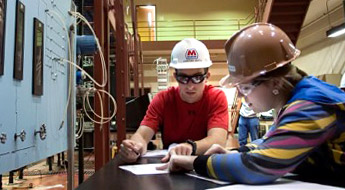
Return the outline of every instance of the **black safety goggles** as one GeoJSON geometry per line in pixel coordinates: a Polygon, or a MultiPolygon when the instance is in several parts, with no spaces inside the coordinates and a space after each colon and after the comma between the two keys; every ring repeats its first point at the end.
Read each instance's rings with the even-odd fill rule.
{"type": "Polygon", "coordinates": [[[198,84],[204,81],[207,75],[207,71],[205,74],[198,74],[190,76],[180,74],[176,74],[175,77],[178,82],[182,84],[188,84],[190,80],[191,81],[193,82],[191,83],[198,84]]]}

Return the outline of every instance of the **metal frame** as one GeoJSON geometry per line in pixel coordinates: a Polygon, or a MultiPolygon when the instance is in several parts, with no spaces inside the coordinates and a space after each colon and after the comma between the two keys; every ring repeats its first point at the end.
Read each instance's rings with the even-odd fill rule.
{"type": "MultiPolygon", "coordinates": [[[[76,95],[74,90],[72,90],[70,96],[70,100],[68,106],[68,113],[67,113],[69,117],[67,117],[67,147],[68,145],[67,152],[67,159],[69,164],[68,166],[67,187],[68,190],[72,190],[74,187],[74,161],[75,129],[75,95],[76,95]]],[[[68,70],[69,80],[69,84],[68,82],[69,88],[73,88],[74,86],[72,81],[76,80],[75,79],[74,76],[75,71],[71,64],[70,66],[69,64],[68,70]]],[[[74,47],[75,31],[75,29],[73,25],[69,27],[69,32],[71,47],[74,47]]],[[[72,50],[71,55],[69,54],[68,56],[70,60],[70,61],[74,60],[74,53],[76,53],[72,50]]]]}
{"type": "Polygon", "coordinates": [[[134,42],[134,63],[133,67],[134,75],[133,77],[134,81],[134,96],[137,97],[139,96],[139,83],[138,62],[139,58],[138,47],[138,38],[137,21],[136,10],[134,2],[134,0],[131,0],[131,13],[132,23],[134,42]]]}
{"type": "Polygon", "coordinates": [[[117,27],[113,30],[116,31],[116,38],[115,36],[116,42],[115,46],[116,48],[116,62],[115,66],[116,74],[116,99],[118,108],[117,117],[116,115],[117,123],[117,147],[119,147],[122,142],[126,137],[126,118],[125,93],[127,90],[125,84],[127,78],[128,81],[128,70],[126,70],[126,65],[128,65],[126,58],[127,58],[127,49],[125,39],[124,17],[123,8],[123,0],[111,0],[113,6],[115,10],[116,26],[117,27]]]}
{"type": "MultiPolygon", "coordinates": [[[[108,9],[109,5],[107,0],[102,0],[98,1],[94,0],[94,28],[96,36],[97,36],[103,52],[106,63],[106,69],[108,73],[108,82],[109,80],[109,40],[108,17],[108,9]]],[[[98,170],[110,160],[110,123],[108,122],[102,125],[94,123],[94,134],[95,142],[95,170],[98,170]]],[[[94,55],[94,76],[95,80],[100,81],[103,79],[100,55],[99,53],[94,55]]],[[[109,97],[105,96],[105,94],[101,93],[103,104],[103,113],[105,117],[109,117],[109,97]]],[[[99,98],[96,98],[97,92],[94,99],[95,111],[99,115],[101,114],[101,110],[99,98]]],[[[102,89],[110,92],[109,83],[102,89]]],[[[95,87],[99,89],[99,87],[95,87]]]]}
{"type": "MultiPolygon", "coordinates": [[[[143,62],[141,42],[140,37],[137,32],[137,25],[134,1],[131,0],[132,20],[133,18],[132,26],[134,29],[133,35],[128,35],[129,33],[125,31],[125,24],[123,8],[123,0],[94,0],[94,20],[93,20],[95,32],[98,38],[105,57],[108,77],[110,72],[109,65],[110,43],[109,39],[110,35],[110,29],[114,30],[115,40],[116,57],[115,70],[116,80],[115,84],[109,84],[103,89],[110,92],[109,85],[115,85],[116,89],[117,113],[116,117],[117,133],[117,147],[119,147],[122,142],[126,137],[126,104],[125,106],[126,97],[130,96],[130,73],[129,56],[133,56],[134,61],[132,67],[133,71],[134,91],[134,96],[139,96],[139,94],[144,95],[144,85],[143,62]],[[139,76],[140,74],[141,89],[141,94],[139,89],[139,76]],[[133,47],[131,52],[128,47],[133,47]],[[131,38],[135,40],[126,39],[131,38]]],[[[105,123],[102,128],[104,130],[99,130],[101,126],[95,123],[95,169],[98,170],[110,160],[110,152],[109,123],[105,123]]],[[[94,78],[100,82],[102,78],[102,71],[100,66],[101,64],[99,54],[96,54],[94,61],[94,78]]],[[[104,116],[108,116],[110,112],[109,103],[109,98],[103,95],[102,96],[104,111],[103,109],[104,116]]],[[[97,97],[94,100],[95,110],[97,114],[100,114],[100,103],[97,97]]]]}

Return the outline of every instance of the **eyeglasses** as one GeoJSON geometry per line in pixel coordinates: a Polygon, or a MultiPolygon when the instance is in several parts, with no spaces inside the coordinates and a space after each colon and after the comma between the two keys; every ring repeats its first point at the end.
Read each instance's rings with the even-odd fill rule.
{"type": "Polygon", "coordinates": [[[256,80],[251,83],[247,84],[242,84],[236,85],[237,88],[239,92],[245,96],[248,96],[254,89],[265,81],[266,80],[256,80]]]}
{"type": "Polygon", "coordinates": [[[176,73],[175,77],[178,82],[182,84],[188,84],[190,80],[191,81],[193,82],[191,83],[198,84],[204,81],[207,75],[207,73],[203,74],[198,74],[190,76],[179,74],[181,75],[177,75],[176,73]]]}

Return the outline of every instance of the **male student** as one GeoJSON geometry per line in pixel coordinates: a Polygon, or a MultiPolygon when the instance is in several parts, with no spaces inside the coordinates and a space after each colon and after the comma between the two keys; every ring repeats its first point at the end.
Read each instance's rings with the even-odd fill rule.
{"type": "Polygon", "coordinates": [[[202,155],[212,144],[219,144],[225,146],[227,136],[228,122],[228,104],[225,95],[223,91],[206,84],[210,74],[208,70],[212,64],[209,52],[206,46],[201,42],[193,38],[189,38],[181,41],[175,45],[172,51],[171,58],[170,67],[175,69],[174,76],[178,83],[178,87],[171,87],[165,91],[159,92],[153,99],[140,126],[134,135],[129,140],[124,140],[120,148],[120,159],[127,163],[133,163],[142,155],[146,153],[148,143],[157,131],[161,129],[163,146],[166,150],[172,143],[179,143],[173,148],[169,152],[161,161],[167,162],[172,154],[182,155],[202,155]]]}

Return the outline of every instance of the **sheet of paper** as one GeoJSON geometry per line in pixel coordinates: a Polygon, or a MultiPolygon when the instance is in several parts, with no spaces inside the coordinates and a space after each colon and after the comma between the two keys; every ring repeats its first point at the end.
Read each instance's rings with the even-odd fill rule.
{"type": "Polygon", "coordinates": [[[214,179],[213,179],[206,177],[201,176],[193,172],[189,173],[186,173],[186,175],[200,179],[212,182],[217,184],[224,185],[230,184],[230,182],[222,181],[214,179]]]}
{"type": "Polygon", "coordinates": [[[234,189],[239,190],[243,189],[244,190],[277,190],[275,189],[284,190],[298,189],[309,190],[315,190],[319,189],[326,190],[339,190],[344,188],[339,188],[337,187],[324,185],[299,181],[292,180],[288,179],[281,178],[272,184],[262,185],[250,185],[238,184],[223,186],[224,187],[212,188],[206,190],[230,190],[234,189]]]}
{"type": "Polygon", "coordinates": [[[167,170],[157,170],[156,167],[160,166],[165,165],[164,163],[160,163],[158,164],[145,164],[133,165],[129,165],[119,166],[120,169],[126,170],[136,175],[144,175],[161,174],[165,174],[170,172],[167,170]]]}
{"type": "Polygon", "coordinates": [[[148,151],[145,155],[142,155],[142,157],[162,157],[166,155],[167,155],[170,150],[171,149],[178,145],[177,143],[173,143],[169,145],[168,150],[167,149],[159,150],[148,151]]]}
{"type": "Polygon", "coordinates": [[[164,149],[165,150],[157,150],[149,151],[145,154],[141,156],[143,157],[162,157],[168,154],[168,150],[164,149]]]}

